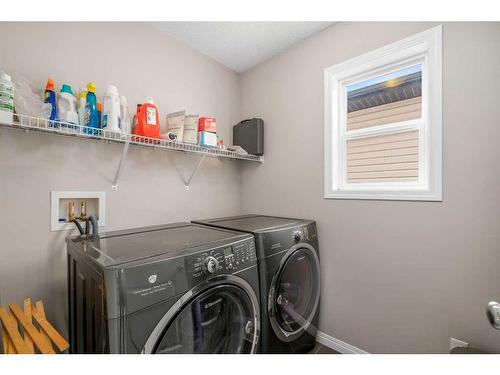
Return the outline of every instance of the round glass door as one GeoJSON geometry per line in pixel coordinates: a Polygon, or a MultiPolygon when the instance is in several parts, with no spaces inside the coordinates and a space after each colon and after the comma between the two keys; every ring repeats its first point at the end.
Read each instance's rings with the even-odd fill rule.
{"type": "Polygon", "coordinates": [[[314,316],[319,302],[320,284],[320,279],[319,260],[314,250],[305,247],[301,247],[292,252],[285,260],[276,279],[274,286],[274,300],[275,318],[281,328],[287,336],[300,330],[308,326],[314,316]]]}
{"type": "Polygon", "coordinates": [[[158,354],[177,353],[209,354],[216,353],[250,353],[254,350],[256,338],[255,331],[255,317],[254,308],[256,309],[248,295],[239,287],[232,285],[219,285],[203,292],[185,304],[166,327],[155,348],[154,352],[158,354]]]}

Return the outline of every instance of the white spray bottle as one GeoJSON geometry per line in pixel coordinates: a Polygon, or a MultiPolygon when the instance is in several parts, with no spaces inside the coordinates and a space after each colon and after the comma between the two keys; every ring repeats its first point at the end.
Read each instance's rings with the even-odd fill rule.
{"type": "Polygon", "coordinates": [[[128,107],[127,98],[124,96],[120,96],[120,120],[122,133],[126,134],[130,134],[131,132],[131,122],[128,107]]]}
{"type": "Polygon", "coordinates": [[[86,102],[87,90],[81,88],[79,93],[78,108],[79,125],[81,126],[85,126],[85,108],[86,102]]]}
{"type": "Polygon", "coordinates": [[[0,70],[0,123],[8,124],[12,124],[13,120],[14,104],[14,85],[10,76],[4,72],[0,70]]]}

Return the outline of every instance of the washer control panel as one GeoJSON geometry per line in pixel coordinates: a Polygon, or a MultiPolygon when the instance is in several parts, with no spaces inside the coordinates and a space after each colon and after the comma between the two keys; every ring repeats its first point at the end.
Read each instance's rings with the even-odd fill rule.
{"type": "Polygon", "coordinates": [[[211,274],[215,273],[219,267],[219,262],[216,258],[212,256],[209,256],[205,258],[203,264],[203,269],[206,273],[211,274]]]}
{"type": "Polygon", "coordinates": [[[255,247],[253,240],[248,242],[244,242],[238,243],[228,247],[224,248],[224,264],[227,271],[242,269],[250,266],[257,263],[255,247]]]}
{"type": "Polygon", "coordinates": [[[295,243],[297,243],[301,241],[303,237],[303,233],[299,230],[297,230],[292,232],[292,237],[295,243]]]}
{"type": "Polygon", "coordinates": [[[309,244],[315,248],[319,248],[315,221],[307,221],[302,224],[289,227],[278,230],[258,233],[256,236],[258,241],[262,244],[262,255],[266,258],[288,249],[293,246],[303,243],[309,244]]]}
{"type": "Polygon", "coordinates": [[[255,246],[253,239],[251,240],[243,241],[224,246],[198,253],[186,258],[187,266],[190,278],[193,282],[198,282],[213,275],[222,274],[231,274],[256,264],[257,260],[255,246]]]}
{"type": "Polygon", "coordinates": [[[304,241],[308,242],[311,241],[315,240],[317,238],[315,225],[310,225],[306,226],[303,226],[298,228],[294,230],[292,230],[291,236],[294,242],[297,243],[304,241]]]}

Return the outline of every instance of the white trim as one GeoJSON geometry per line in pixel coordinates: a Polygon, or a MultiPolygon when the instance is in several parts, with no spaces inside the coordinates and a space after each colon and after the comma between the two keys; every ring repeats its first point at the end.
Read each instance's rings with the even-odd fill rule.
{"type": "Polygon", "coordinates": [[[441,25],[328,68],[324,69],[325,93],[325,168],[324,197],[338,199],[422,200],[427,201],[442,201],[442,27],[441,25]],[[422,64],[422,118],[405,122],[377,126],[372,128],[346,132],[344,128],[346,113],[346,100],[345,85],[368,79],[416,64],[422,64]],[[395,132],[405,130],[420,130],[419,147],[419,182],[364,183],[346,184],[345,143],[346,139],[364,137],[371,135],[395,132]]]}
{"type": "Polygon", "coordinates": [[[106,214],[105,192],[101,191],[51,191],[50,231],[74,230],[76,226],[72,223],[65,223],[59,222],[59,207],[60,199],[92,199],[90,198],[98,199],[99,209],[98,227],[102,227],[106,225],[106,214]]]}
{"type": "Polygon", "coordinates": [[[342,354],[370,354],[363,350],[352,345],[335,338],[323,332],[319,331],[317,333],[316,341],[323,345],[328,347],[342,354]]]}
{"type": "Polygon", "coordinates": [[[344,135],[347,140],[378,136],[380,135],[393,134],[401,132],[405,132],[415,130],[419,130],[422,123],[422,119],[414,119],[405,121],[373,126],[366,128],[351,130],[344,135]]]}

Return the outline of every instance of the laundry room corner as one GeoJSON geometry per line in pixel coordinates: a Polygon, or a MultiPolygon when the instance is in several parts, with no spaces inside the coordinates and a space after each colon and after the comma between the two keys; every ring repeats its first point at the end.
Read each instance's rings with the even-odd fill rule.
{"type": "MultiPolygon", "coordinates": [[[[113,191],[112,187],[123,148],[120,144],[92,143],[65,138],[39,135],[34,132],[15,132],[0,128],[0,206],[9,217],[3,223],[3,230],[10,235],[3,247],[5,262],[0,262],[0,306],[31,296],[45,300],[47,316],[65,332],[68,322],[67,310],[65,237],[75,230],[50,232],[50,195],[52,191],[97,191],[105,193],[107,216],[105,231],[188,220],[194,217],[233,215],[240,213],[240,173],[237,161],[206,158],[195,173],[187,191],[184,181],[192,175],[201,158],[196,155],[185,155],[140,148],[130,148],[118,181],[118,190],[113,191]]],[[[183,108],[216,117],[220,137],[230,142],[232,125],[240,121],[240,78],[235,72],[162,34],[149,23],[9,23],[1,22],[0,33],[9,37],[0,39],[2,67],[23,77],[41,92],[47,78],[57,76],[58,80],[71,83],[76,91],[92,80],[102,84],[96,88],[99,95],[108,83],[115,83],[128,97],[129,103],[141,102],[146,95],[153,95],[161,114],[165,114],[183,108]],[[154,52],[155,59],[136,59],[129,45],[140,45],[154,52]],[[52,48],[48,48],[46,40],[51,40],[58,51],[71,58],[55,59],[50,57],[52,48]],[[88,58],[81,52],[86,49],[92,50],[99,60],[88,58]],[[80,35],[87,35],[86,42],[72,43],[80,35]],[[99,45],[90,41],[99,40],[99,45]]]]}

